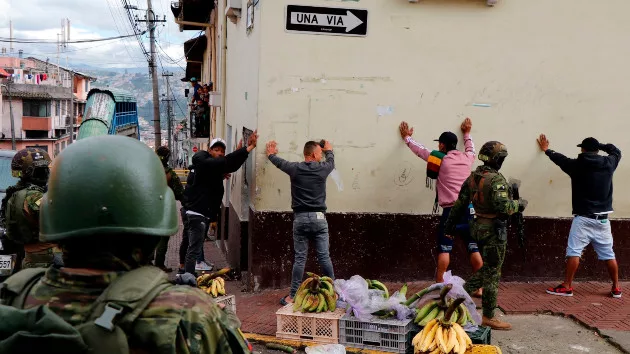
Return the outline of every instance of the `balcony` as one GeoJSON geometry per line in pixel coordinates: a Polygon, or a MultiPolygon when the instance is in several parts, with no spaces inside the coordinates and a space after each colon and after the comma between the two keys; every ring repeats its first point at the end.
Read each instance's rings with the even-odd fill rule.
{"type": "Polygon", "coordinates": [[[171,9],[175,19],[175,23],[180,24],[180,31],[191,30],[203,30],[210,25],[211,13],[214,9],[215,5],[214,1],[206,0],[180,0],[171,2],[171,9]]]}
{"type": "Polygon", "coordinates": [[[28,130],[49,131],[52,129],[52,121],[51,117],[36,117],[22,116],[22,130],[28,130]]]}

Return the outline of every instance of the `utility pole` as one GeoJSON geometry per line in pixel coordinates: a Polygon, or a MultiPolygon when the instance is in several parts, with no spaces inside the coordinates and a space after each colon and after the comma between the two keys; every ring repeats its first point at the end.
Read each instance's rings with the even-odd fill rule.
{"type": "Polygon", "coordinates": [[[173,77],[173,73],[165,72],[161,75],[166,78],[166,82],[167,90],[166,99],[162,100],[167,103],[167,138],[169,151],[171,151],[171,160],[173,156],[172,151],[172,108],[171,101],[172,103],[169,77],[173,77]]]}
{"type": "Polygon", "coordinates": [[[161,144],[161,130],[160,119],[159,96],[159,91],[157,73],[157,68],[155,52],[156,52],[155,43],[155,28],[157,22],[165,22],[165,20],[158,20],[153,12],[151,0],[147,0],[147,15],[145,20],[148,24],[150,37],[150,60],[149,65],[152,78],[153,94],[153,107],[154,115],[153,124],[154,122],[155,146],[156,150],[161,144]]]}

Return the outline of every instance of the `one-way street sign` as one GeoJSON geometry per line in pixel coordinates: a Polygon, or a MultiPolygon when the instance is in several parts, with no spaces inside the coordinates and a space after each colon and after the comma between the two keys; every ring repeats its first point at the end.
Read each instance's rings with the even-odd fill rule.
{"type": "Polygon", "coordinates": [[[367,30],[368,10],[340,8],[320,7],[293,5],[287,5],[286,12],[286,22],[285,29],[289,32],[294,32],[350,36],[366,36],[367,30]]]}

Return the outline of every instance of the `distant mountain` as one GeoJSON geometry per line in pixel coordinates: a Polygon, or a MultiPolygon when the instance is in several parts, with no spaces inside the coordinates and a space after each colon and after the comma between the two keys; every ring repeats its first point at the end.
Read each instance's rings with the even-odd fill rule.
{"type": "MultiPolygon", "coordinates": [[[[153,104],[152,81],[148,72],[148,68],[96,68],[88,65],[84,65],[80,68],[75,65],[75,70],[97,77],[97,82],[92,83],[92,87],[97,88],[113,88],[126,90],[132,93],[136,97],[140,119],[145,121],[143,125],[147,125],[152,126],[151,122],[153,118],[153,104]]],[[[176,101],[173,104],[174,119],[177,121],[184,119],[187,113],[187,103],[189,99],[184,96],[185,89],[190,87],[189,83],[180,81],[184,74],[182,68],[164,68],[173,73],[173,76],[168,77],[172,93],[176,101]]],[[[166,77],[159,75],[158,79],[160,99],[165,99],[167,91],[166,82],[166,77]]],[[[166,102],[162,102],[160,106],[161,122],[163,129],[167,129],[166,108],[166,102]]]]}

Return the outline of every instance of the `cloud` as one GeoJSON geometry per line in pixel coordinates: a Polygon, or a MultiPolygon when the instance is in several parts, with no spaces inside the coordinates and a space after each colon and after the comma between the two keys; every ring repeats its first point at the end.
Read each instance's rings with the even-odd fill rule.
{"type": "MultiPolygon", "coordinates": [[[[129,20],[120,0],[0,0],[0,37],[9,38],[9,20],[13,21],[13,38],[26,39],[43,39],[56,42],[57,34],[61,32],[61,18],[69,18],[71,23],[70,40],[93,39],[133,34],[129,20]]],[[[60,56],[60,64],[65,65],[67,55],[69,65],[85,64],[98,67],[146,67],[147,63],[135,37],[110,41],[76,44],[70,44],[60,56]]],[[[170,0],[154,0],[154,11],[161,19],[165,14],[167,22],[159,25],[156,30],[160,46],[173,60],[183,58],[183,43],[197,33],[193,31],[179,32],[179,28],[173,21],[173,16],[170,10],[170,0]]],[[[24,56],[33,56],[45,59],[49,58],[55,63],[57,56],[57,43],[35,44],[13,43],[14,52],[20,49],[24,51],[24,56]]],[[[138,0],[126,0],[141,9],[146,8],[146,2],[138,0]]],[[[158,47],[157,51],[164,58],[163,62],[164,66],[175,66],[166,57],[158,47]]],[[[149,50],[148,33],[143,36],[144,47],[149,50]]],[[[144,18],[144,11],[135,11],[139,18],[144,18]]],[[[0,47],[9,48],[9,43],[1,42],[0,47]]],[[[185,66],[183,59],[176,63],[185,66]]],[[[140,28],[145,28],[143,23],[140,28]]]]}

